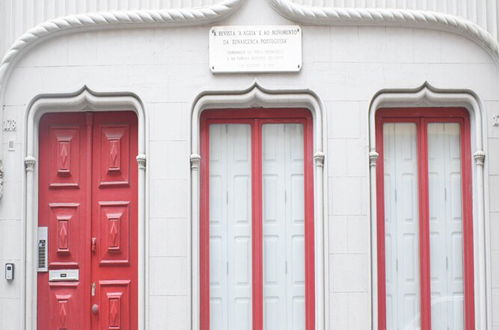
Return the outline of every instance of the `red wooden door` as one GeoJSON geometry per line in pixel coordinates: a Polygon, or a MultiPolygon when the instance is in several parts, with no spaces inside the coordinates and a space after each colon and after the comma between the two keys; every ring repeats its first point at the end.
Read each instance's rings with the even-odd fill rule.
{"type": "Polygon", "coordinates": [[[48,272],[39,272],[38,277],[38,329],[136,329],[138,324],[137,315],[137,171],[135,157],[137,153],[137,118],[133,112],[114,112],[106,113],[45,114],[40,122],[39,207],[39,227],[48,227],[48,272]],[[70,274],[68,281],[56,276],[56,270],[70,274]],[[79,272],[77,280],[70,280],[75,271],[79,272]]]}

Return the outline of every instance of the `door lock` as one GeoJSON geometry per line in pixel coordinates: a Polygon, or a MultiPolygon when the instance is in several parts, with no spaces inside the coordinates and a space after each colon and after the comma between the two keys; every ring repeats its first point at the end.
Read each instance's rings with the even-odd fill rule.
{"type": "Polygon", "coordinates": [[[93,314],[98,314],[99,310],[99,305],[97,304],[93,304],[91,309],[93,314]]]}

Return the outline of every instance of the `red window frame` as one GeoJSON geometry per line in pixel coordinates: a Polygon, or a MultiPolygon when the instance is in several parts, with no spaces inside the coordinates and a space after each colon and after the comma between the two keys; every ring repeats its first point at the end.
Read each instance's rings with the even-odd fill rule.
{"type": "Polygon", "coordinates": [[[262,201],[263,196],[262,185],[262,125],[272,123],[298,123],[303,124],[304,132],[304,186],[305,218],[305,299],[306,329],[313,330],[315,326],[315,296],[314,241],[313,173],[313,123],[311,113],[306,109],[216,109],[204,111],[201,116],[201,178],[200,241],[200,329],[205,330],[210,330],[210,290],[209,271],[210,267],[209,250],[209,124],[251,124],[252,184],[252,303],[253,330],[263,330],[263,282],[262,201]]]}
{"type": "Polygon", "coordinates": [[[378,306],[379,310],[378,325],[379,329],[386,329],[386,300],[385,235],[384,218],[385,220],[384,182],[383,123],[415,123],[417,128],[418,174],[419,230],[420,280],[420,297],[421,329],[431,330],[431,297],[429,221],[428,151],[427,128],[429,123],[459,123],[461,130],[461,153],[463,228],[464,306],[464,329],[473,330],[475,321],[474,302],[474,276],[473,243],[472,190],[471,163],[470,128],[469,114],[464,108],[406,108],[404,109],[379,109],[376,115],[376,136],[377,150],[379,154],[376,177],[377,183],[377,235],[378,263],[378,306]]]}

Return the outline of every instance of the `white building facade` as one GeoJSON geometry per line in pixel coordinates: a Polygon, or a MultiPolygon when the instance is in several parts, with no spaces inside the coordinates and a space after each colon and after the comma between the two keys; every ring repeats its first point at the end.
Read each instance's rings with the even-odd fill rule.
{"type": "Polygon", "coordinates": [[[478,329],[499,330],[499,121],[499,3],[495,0],[406,1],[396,0],[69,0],[65,1],[3,0],[0,4],[0,102],[3,127],[1,136],[0,271],[0,329],[8,329],[267,329],[478,329]],[[222,26],[228,29],[299,31],[299,45],[286,51],[278,69],[216,68],[211,34],[222,26]],[[296,69],[286,68],[288,54],[298,58],[296,69]]]}

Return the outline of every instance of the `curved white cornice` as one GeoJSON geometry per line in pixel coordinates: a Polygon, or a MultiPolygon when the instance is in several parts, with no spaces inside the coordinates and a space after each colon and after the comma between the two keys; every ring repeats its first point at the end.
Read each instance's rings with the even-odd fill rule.
{"type": "Polygon", "coordinates": [[[88,13],[67,16],[50,20],[30,29],[20,37],[17,40],[9,49],[0,64],[0,89],[4,84],[9,70],[13,65],[29,48],[38,43],[63,33],[85,31],[96,29],[123,28],[132,27],[175,26],[189,26],[207,24],[218,21],[234,13],[244,0],[225,0],[217,4],[209,6],[196,8],[153,10],[141,10],[106,12],[88,13]]]}
{"type": "Polygon", "coordinates": [[[289,0],[269,0],[278,13],[287,18],[293,21],[305,24],[320,25],[373,25],[414,27],[439,30],[456,33],[469,38],[483,47],[497,60],[499,60],[499,43],[490,33],[478,25],[464,18],[448,14],[422,10],[394,9],[362,8],[340,8],[311,6],[294,3],[289,0]]]}

